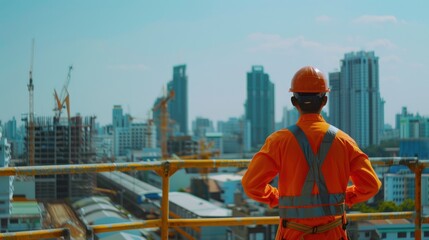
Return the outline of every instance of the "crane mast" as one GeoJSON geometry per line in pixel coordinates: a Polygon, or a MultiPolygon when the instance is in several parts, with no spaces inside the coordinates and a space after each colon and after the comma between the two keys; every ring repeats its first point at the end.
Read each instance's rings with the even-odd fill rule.
{"type": "Polygon", "coordinates": [[[34,48],[35,42],[33,38],[32,43],[32,47],[31,58],[29,74],[29,82],[28,86],[29,96],[29,102],[28,131],[28,163],[30,166],[34,165],[34,156],[35,152],[34,147],[34,88],[32,74],[33,70],[34,48]]]}
{"type": "Polygon", "coordinates": [[[172,99],[176,93],[172,90],[171,89],[167,96],[163,96],[157,105],[152,108],[153,112],[154,111],[160,110],[160,133],[162,157],[164,159],[168,158],[167,144],[168,124],[169,119],[167,106],[168,108],[168,101],[172,99]]]}

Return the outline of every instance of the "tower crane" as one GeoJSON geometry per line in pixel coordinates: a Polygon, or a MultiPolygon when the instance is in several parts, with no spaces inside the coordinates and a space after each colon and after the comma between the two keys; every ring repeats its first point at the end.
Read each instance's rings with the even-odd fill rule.
{"type": "MultiPolygon", "coordinates": [[[[219,150],[211,150],[214,146],[214,142],[212,141],[207,143],[205,139],[203,138],[199,140],[199,153],[193,155],[177,156],[181,159],[209,159],[215,156],[219,156],[220,152],[219,150]]],[[[199,171],[202,178],[205,182],[207,180],[207,176],[211,169],[207,168],[201,168],[199,171]]]]}
{"type": "Polygon", "coordinates": [[[172,99],[175,95],[175,94],[174,90],[170,90],[168,94],[169,95],[164,95],[160,100],[152,109],[153,113],[154,112],[158,110],[160,111],[160,134],[161,144],[162,158],[165,159],[168,157],[167,144],[168,124],[169,119],[167,106],[168,108],[168,101],[172,99]]]}
{"type": "Polygon", "coordinates": [[[71,71],[73,68],[72,64],[71,66],[70,64],[67,77],[62,89],[60,96],[59,97],[55,89],[54,90],[54,94],[55,102],[56,104],[54,109],[55,113],[55,118],[59,121],[63,108],[67,108],[68,119],[70,119],[70,103],[68,90],[68,86],[70,82],[71,76],[71,71]]]}
{"type": "Polygon", "coordinates": [[[28,156],[29,164],[30,166],[34,165],[34,157],[35,153],[34,144],[35,146],[34,139],[34,88],[32,74],[33,70],[34,48],[34,38],[32,41],[32,49],[30,66],[29,75],[29,82],[28,86],[29,96],[29,107],[28,128],[28,140],[29,138],[28,145],[28,156]]]}

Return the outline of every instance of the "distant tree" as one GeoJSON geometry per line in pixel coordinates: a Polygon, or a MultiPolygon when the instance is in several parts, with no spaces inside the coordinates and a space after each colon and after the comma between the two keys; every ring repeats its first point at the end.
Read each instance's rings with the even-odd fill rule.
{"type": "Polygon", "coordinates": [[[372,213],[377,211],[373,208],[372,208],[365,203],[357,203],[359,204],[355,204],[351,209],[351,210],[356,211],[358,211],[364,213],[372,213]]]}
{"type": "Polygon", "coordinates": [[[394,203],[396,202],[390,201],[382,201],[384,202],[380,202],[378,206],[378,212],[395,212],[400,211],[400,207],[399,207],[394,203]]]}
{"type": "Polygon", "coordinates": [[[403,211],[413,211],[415,208],[415,204],[414,200],[410,199],[405,199],[399,206],[400,210],[403,211]]]}
{"type": "Polygon", "coordinates": [[[353,206],[350,210],[354,211],[358,211],[364,213],[385,212],[393,212],[408,211],[412,211],[415,209],[415,205],[414,200],[410,199],[405,199],[399,206],[394,203],[396,202],[390,201],[382,201],[378,203],[376,207],[372,207],[370,206],[366,203],[360,203],[353,205],[353,206]]]}

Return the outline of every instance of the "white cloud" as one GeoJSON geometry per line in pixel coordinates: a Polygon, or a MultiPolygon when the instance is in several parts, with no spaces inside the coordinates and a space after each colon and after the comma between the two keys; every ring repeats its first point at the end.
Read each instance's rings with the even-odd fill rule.
{"type": "Polygon", "coordinates": [[[377,23],[375,24],[382,23],[397,23],[398,21],[396,17],[395,16],[387,15],[380,16],[372,15],[364,15],[355,19],[354,22],[360,24],[370,24],[377,23]]]}

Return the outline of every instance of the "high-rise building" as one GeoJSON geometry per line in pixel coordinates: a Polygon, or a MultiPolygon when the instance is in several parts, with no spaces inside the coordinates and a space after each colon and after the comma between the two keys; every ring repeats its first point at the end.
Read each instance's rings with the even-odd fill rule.
{"type": "Polygon", "coordinates": [[[250,145],[251,139],[250,126],[250,122],[242,117],[239,118],[233,117],[225,121],[218,121],[217,126],[218,130],[223,136],[223,153],[241,153],[243,154],[251,151],[251,147],[250,145]]]}
{"type": "Polygon", "coordinates": [[[113,129],[120,127],[130,127],[131,117],[129,114],[123,114],[123,109],[121,105],[114,105],[112,112],[112,119],[113,129]]]}
{"type": "Polygon", "coordinates": [[[186,65],[177,65],[179,66],[174,66],[173,71],[173,79],[169,82],[167,87],[169,91],[174,89],[175,94],[174,98],[169,101],[168,106],[169,117],[179,126],[178,133],[174,133],[177,135],[188,135],[188,78],[186,74],[186,65]]]}
{"type": "Polygon", "coordinates": [[[116,156],[125,156],[128,150],[141,150],[145,147],[151,147],[149,145],[153,146],[152,142],[155,142],[156,133],[153,125],[149,127],[147,123],[137,123],[132,122],[133,117],[128,114],[124,114],[121,105],[115,105],[112,111],[113,120],[113,154],[116,156]]]}
{"type": "Polygon", "coordinates": [[[299,113],[297,109],[294,106],[292,109],[288,109],[288,107],[284,107],[283,110],[282,122],[281,123],[281,128],[286,128],[294,124],[298,121],[299,117],[299,113]]]}
{"type": "Polygon", "coordinates": [[[417,157],[420,159],[429,159],[429,118],[421,116],[418,114],[415,115],[408,112],[406,107],[404,107],[401,114],[399,116],[400,127],[399,131],[400,143],[400,150],[399,155],[402,157],[417,157]]]}
{"type": "Polygon", "coordinates": [[[24,154],[24,150],[25,146],[24,141],[24,137],[22,133],[21,129],[17,128],[17,122],[14,116],[11,120],[7,121],[5,125],[4,126],[4,137],[6,137],[10,146],[12,159],[16,159],[22,157],[24,154]]]}
{"type": "MultiPolygon", "coordinates": [[[[8,229],[8,223],[10,215],[12,211],[12,207],[11,202],[13,194],[13,184],[14,176],[1,176],[0,179],[0,217],[1,223],[0,228],[2,233],[8,229]]],[[[0,167],[9,167],[10,157],[10,146],[7,142],[6,138],[2,138],[2,129],[0,126],[0,167]]]]}
{"type": "Polygon", "coordinates": [[[383,120],[384,118],[384,101],[380,98],[379,77],[379,68],[378,57],[372,52],[359,51],[355,52],[346,53],[343,60],[341,60],[341,70],[338,72],[329,73],[329,79],[331,91],[329,95],[329,119],[330,123],[340,128],[354,138],[358,144],[362,147],[379,144],[380,138],[383,132],[384,124],[383,120]]]}
{"type": "MultiPolygon", "coordinates": [[[[35,148],[34,163],[39,166],[44,165],[57,165],[82,164],[95,163],[95,158],[94,137],[96,133],[95,124],[95,117],[89,117],[83,118],[79,116],[72,117],[67,121],[58,121],[54,118],[46,117],[39,117],[34,119],[34,129],[35,135],[34,142],[35,148]]],[[[42,200],[54,200],[86,196],[94,191],[95,183],[95,173],[74,174],[63,174],[40,176],[35,176],[36,188],[36,198],[42,200]]]]}
{"type": "Polygon", "coordinates": [[[269,76],[264,70],[262,66],[252,66],[252,71],[247,73],[247,99],[245,105],[245,113],[246,119],[250,121],[251,133],[251,148],[258,148],[262,146],[266,138],[275,130],[274,89],[274,84],[270,81],[269,76]]]}
{"type": "Polygon", "coordinates": [[[203,138],[205,137],[206,133],[210,133],[214,132],[213,122],[210,119],[201,117],[197,117],[193,122],[192,124],[193,136],[194,136],[198,139],[203,138]]]}

